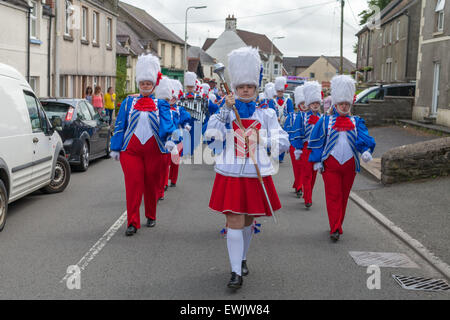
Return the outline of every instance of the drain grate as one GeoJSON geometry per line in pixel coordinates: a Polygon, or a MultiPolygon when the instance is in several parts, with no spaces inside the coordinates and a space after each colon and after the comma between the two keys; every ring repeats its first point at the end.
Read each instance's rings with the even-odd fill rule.
{"type": "Polygon", "coordinates": [[[357,264],[361,266],[366,266],[375,265],[381,267],[408,268],[419,268],[417,264],[412,261],[407,255],[400,253],[373,252],[365,252],[351,251],[349,253],[357,264]]]}
{"type": "Polygon", "coordinates": [[[435,279],[419,277],[392,275],[392,276],[404,289],[411,290],[439,291],[449,291],[450,287],[446,281],[441,279],[435,279]]]}

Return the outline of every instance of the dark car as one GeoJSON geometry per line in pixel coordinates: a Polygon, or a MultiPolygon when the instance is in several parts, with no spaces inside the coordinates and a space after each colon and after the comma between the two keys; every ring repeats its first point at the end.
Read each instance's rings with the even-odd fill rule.
{"type": "Polygon", "coordinates": [[[87,100],[79,99],[48,98],[46,99],[40,99],[47,116],[62,138],[66,155],[70,164],[78,171],[87,171],[90,161],[102,157],[109,157],[110,147],[111,129],[109,125],[109,117],[103,115],[99,115],[91,104],[87,100]]]}
{"type": "Polygon", "coordinates": [[[357,95],[356,103],[368,104],[371,99],[379,100],[383,100],[385,96],[400,96],[415,97],[415,89],[416,87],[414,83],[407,83],[405,84],[391,84],[371,87],[363,91],[357,95]]]}

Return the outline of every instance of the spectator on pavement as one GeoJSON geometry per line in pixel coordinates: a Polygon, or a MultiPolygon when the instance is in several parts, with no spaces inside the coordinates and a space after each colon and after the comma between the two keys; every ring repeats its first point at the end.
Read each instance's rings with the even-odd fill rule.
{"type": "Polygon", "coordinates": [[[96,86],[95,89],[94,94],[92,98],[92,104],[95,108],[98,113],[101,114],[103,110],[104,104],[104,100],[102,91],[100,86],[96,86]]]}
{"type": "Polygon", "coordinates": [[[92,99],[93,91],[91,86],[88,86],[86,89],[85,94],[85,98],[91,105],[92,103],[92,99]]]}
{"type": "Polygon", "coordinates": [[[115,107],[116,93],[115,95],[114,91],[112,87],[109,87],[104,97],[105,103],[105,107],[106,115],[109,116],[109,123],[111,126],[114,111],[115,107]]]}

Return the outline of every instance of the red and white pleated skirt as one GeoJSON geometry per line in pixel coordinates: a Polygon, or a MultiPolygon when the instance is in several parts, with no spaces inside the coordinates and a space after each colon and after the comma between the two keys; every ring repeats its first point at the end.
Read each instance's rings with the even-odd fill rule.
{"type": "MultiPolygon", "coordinates": [[[[210,200],[209,207],[214,211],[225,214],[229,213],[240,214],[245,214],[257,217],[264,216],[272,216],[271,211],[261,184],[257,178],[248,178],[240,177],[240,178],[224,176],[216,172],[216,176],[210,200]]],[[[266,176],[263,180],[268,196],[274,212],[281,209],[281,204],[271,176],[266,176]]]]}

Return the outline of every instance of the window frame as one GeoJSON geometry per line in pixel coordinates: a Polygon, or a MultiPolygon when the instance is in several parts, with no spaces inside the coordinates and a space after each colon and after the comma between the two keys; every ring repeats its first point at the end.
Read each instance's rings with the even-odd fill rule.
{"type": "Polygon", "coordinates": [[[113,22],[111,18],[107,17],[106,22],[106,27],[107,37],[106,46],[109,48],[113,47],[112,46],[112,37],[113,29],[112,24],[113,22]]]}
{"type": "Polygon", "coordinates": [[[33,5],[32,9],[30,9],[30,39],[37,40],[38,38],[38,12],[37,1],[30,1],[33,5]],[[34,25],[34,36],[33,33],[33,23],[34,25]],[[33,12],[34,10],[34,14],[33,16],[33,12]]]}
{"type": "Polygon", "coordinates": [[[94,10],[93,13],[93,28],[92,43],[96,45],[99,45],[99,23],[100,17],[98,12],[94,10]]]}
{"type": "Polygon", "coordinates": [[[89,25],[88,20],[89,12],[88,8],[83,6],[82,8],[81,21],[81,40],[86,41],[88,41],[88,29],[89,25]]]}

